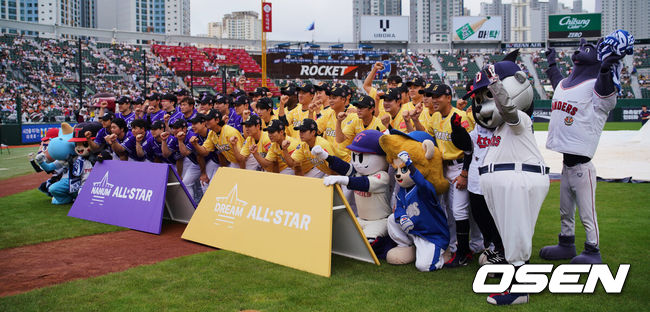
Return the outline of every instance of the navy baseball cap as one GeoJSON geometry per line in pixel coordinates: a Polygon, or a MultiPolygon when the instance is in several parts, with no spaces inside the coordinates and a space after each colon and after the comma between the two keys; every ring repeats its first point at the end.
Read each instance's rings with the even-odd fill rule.
{"type": "Polygon", "coordinates": [[[265,130],[266,131],[270,133],[273,132],[275,132],[286,129],[285,128],[285,126],[282,121],[281,121],[277,119],[273,119],[270,123],[265,130]]]}
{"type": "Polygon", "coordinates": [[[196,116],[191,119],[190,118],[190,123],[195,124],[193,123],[198,123],[205,122],[206,120],[206,115],[198,113],[197,112],[196,116]]]}
{"type": "Polygon", "coordinates": [[[179,119],[170,124],[170,128],[178,129],[181,128],[187,128],[188,126],[187,121],[186,121],[183,119],[179,119]]]}
{"type": "Polygon", "coordinates": [[[151,129],[153,130],[160,129],[164,129],[165,127],[165,125],[163,121],[161,120],[157,120],[151,125],[151,129]]]}
{"type": "Polygon", "coordinates": [[[234,105],[237,106],[242,105],[246,105],[250,103],[249,98],[245,95],[240,95],[242,96],[238,96],[234,101],[234,105]]]}
{"type": "Polygon", "coordinates": [[[320,82],[319,84],[313,86],[316,91],[328,91],[330,89],[331,85],[330,83],[324,82],[320,82]]]}
{"type": "Polygon", "coordinates": [[[315,93],[315,89],[311,82],[303,82],[298,85],[297,90],[311,93],[315,93]]]}
{"type": "Polygon", "coordinates": [[[153,101],[157,101],[162,99],[162,95],[159,93],[155,93],[151,94],[151,95],[147,97],[147,100],[153,101]]]}
{"type": "Polygon", "coordinates": [[[221,112],[219,110],[215,109],[210,109],[208,113],[205,115],[205,119],[206,121],[208,120],[217,119],[221,120],[223,116],[221,112]]]}
{"type": "Polygon", "coordinates": [[[413,77],[407,81],[406,84],[407,87],[414,86],[412,85],[424,87],[426,84],[425,80],[423,78],[419,77],[413,77]]]}
{"type": "Polygon", "coordinates": [[[214,103],[223,104],[228,103],[229,101],[229,97],[226,95],[219,93],[219,95],[218,93],[214,99],[214,103]]]}
{"type": "Polygon", "coordinates": [[[250,115],[246,120],[241,122],[241,125],[248,126],[252,126],[261,125],[261,119],[259,116],[255,115],[250,115]]]}
{"type": "Polygon", "coordinates": [[[312,119],[307,118],[302,121],[302,123],[298,126],[293,128],[294,130],[303,131],[316,131],[318,130],[318,126],[316,122],[312,119]]]}
{"type": "Polygon", "coordinates": [[[254,96],[264,96],[270,91],[268,88],[264,87],[257,87],[253,92],[249,92],[249,96],[253,97],[254,96]]]}
{"type": "Polygon", "coordinates": [[[240,89],[236,89],[229,95],[233,98],[236,98],[240,96],[246,95],[246,91],[245,93],[244,91],[240,89]]]}
{"type": "Polygon", "coordinates": [[[329,96],[339,96],[344,97],[348,95],[349,95],[349,93],[347,89],[341,84],[335,84],[328,90],[326,90],[326,94],[329,96]]]}
{"type": "Polygon", "coordinates": [[[428,96],[434,97],[438,97],[444,95],[452,95],[452,91],[450,87],[448,85],[444,84],[428,84],[425,88],[425,89],[419,91],[420,94],[424,94],[428,96]]]}
{"type": "Polygon", "coordinates": [[[257,101],[256,107],[259,109],[272,109],[274,104],[272,99],[267,97],[264,97],[257,101]]]}
{"type": "Polygon", "coordinates": [[[177,96],[171,93],[167,93],[162,96],[162,100],[168,100],[175,103],[177,102],[177,96]]]}
{"type": "Polygon", "coordinates": [[[284,95],[291,96],[296,94],[296,87],[292,84],[291,84],[287,86],[282,88],[281,90],[281,94],[284,95]]]}
{"type": "Polygon", "coordinates": [[[115,101],[116,104],[128,104],[132,103],[132,99],[128,96],[119,96],[115,101]]]}
{"type": "Polygon", "coordinates": [[[362,153],[369,153],[381,155],[385,155],[385,153],[381,147],[379,143],[379,138],[384,134],[380,131],[376,130],[365,130],[356,135],[351,144],[346,146],[346,148],[353,152],[362,153]]]}
{"type": "Polygon", "coordinates": [[[214,100],[214,97],[211,95],[207,93],[204,93],[200,99],[200,101],[199,99],[200,104],[212,104],[214,100]]]}
{"type": "Polygon", "coordinates": [[[177,96],[188,96],[190,95],[190,91],[186,89],[180,89],[175,92],[177,96]]]}
{"type": "MultiPolygon", "coordinates": [[[[493,64],[494,71],[499,78],[501,80],[514,75],[517,71],[521,71],[521,68],[515,63],[511,61],[503,61],[493,64]]],[[[490,83],[490,78],[488,77],[487,68],[485,68],[477,73],[475,77],[474,82],[472,86],[473,89],[464,96],[463,95],[463,99],[466,99],[477,92],[480,89],[487,87],[490,83]]]]}
{"type": "Polygon", "coordinates": [[[380,99],[392,101],[390,100],[400,100],[401,98],[401,94],[402,92],[400,88],[399,87],[397,88],[391,88],[384,94],[380,96],[380,99]]]}
{"type": "Polygon", "coordinates": [[[106,121],[112,121],[114,118],[115,117],[113,113],[109,111],[110,112],[106,112],[102,117],[101,115],[101,120],[106,121]]]}
{"type": "Polygon", "coordinates": [[[375,107],[375,102],[373,98],[369,96],[365,95],[362,95],[355,100],[351,102],[351,104],[358,108],[371,108],[375,107]]]}

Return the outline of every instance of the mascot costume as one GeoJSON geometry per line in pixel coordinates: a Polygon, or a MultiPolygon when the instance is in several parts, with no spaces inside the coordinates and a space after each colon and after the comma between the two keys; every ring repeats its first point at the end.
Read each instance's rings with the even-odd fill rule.
{"type": "Polygon", "coordinates": [[[385,154],[379,144],[379,139],[383,134],[378,130],[365,130],[356,135],[351,144],[346,146],[351,152],[351,163],[346,162],[336,156],[330,155],[320,146],[314,146],[311,151],[313,155],[328,162],[330,169],[339,174],[325,177],[324,184],[329,186],[335,184],[343,185],[354,192],[359,222],[367,238],[372,246],[378,238],[387,236],[387,217],[391,214],[390,201],[391,193],[389,187],[388,164],[385,159],[385,154]]]}
{"type": "MultiPolygon", "coordinates": [[[[489,66],[477,73],[471,94],[476,94],[472,109],[477,122],[488,128],[495,128],[493,135],[494,144],[490,144],[479,169],[480,179],[480,186],[489,210],[494,220],[502,239],[506,261],[518,268],[530,259],[534,230],[540,208],[548,192],[549,184],[548,170],[538,149],[533,133],[531,116],[524,111],[532,112],[533,89],[524,72],[512,60],[505,60],[489,66]]],[[[486,299],[490,304],[504,305],[528,303],[528,294],[507,292],[491,295],[486,299]]]]}
{"type": "Polygon", "coordinates": [[[595,206],[596,171],[591,159],[595,153],[601,133],[609,113],[616,105],[616,88],[620,89],[619,77],[622,66],[621,61],[624,56],[633,52],[634,38],[624,30],[618,30],[601,41],[596,46],[581,39],[580,48],[571,56],[574,66],[569,77],[564,78],[557,67],[555,59],[556,52],[552,49],[547,52],[549,67],[546,72],[555,90],[552,101],[552,109],[546,148],[563,154],[563,166],[561,179],[560,204],[561,228],[558,245],[545,247],[540,250],[540,257],[547,260],[571,259],[571,263],[593,264],[602,262],[599,246],[599,232],[595,206]],[[586,235],[583,252],[576,256],[575,237],[575,216],[576,204],[586,235]]]}
{"type": "MultiPolygon", "coordinates": [[[[73,128],[68,123],[61,123],[61,129],[57,137],[52,139],[45,152],[38,155],[35,160],[45,171],[63,169],[63,177],[57,182],[52,184],[48,187],[48,191],[52,196],[52,204],[67,204],[72,202],[78,193],[89,174],[94,164],[98,159],[97,154],[91,154],[84,132],[89,131],[94,135],[101,129],[101,124],[97,123],[82,123],[73,128]]],[[[110,155],[104,155],[100,158],[106,159],[110,155]]]]}
{"type": "Polygon", "coordinates": [[[399,186],[394,213],[388,217],[388,233],[398,246],[388,251],[386,259],[389,264],[406,264],[415,261],[416,268],[421,271],[434,271],[442,268],[446,260],[443,255],[449,244],[449,233],[446,215],[438,200],[438,195],[447,191],[449,184],[443,174],[442,155],[435,145],[435,139],[423,131],[416,131],[406,134],[394,129],[389,134],[381,136],[379,140],[380,145],[386,154],[386,158],[395,169],[395,180],[399,186]]]}

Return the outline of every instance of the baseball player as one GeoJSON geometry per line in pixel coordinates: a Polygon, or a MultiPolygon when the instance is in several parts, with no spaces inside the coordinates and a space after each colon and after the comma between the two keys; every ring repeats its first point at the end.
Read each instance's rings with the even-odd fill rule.
{"type": "MultiPolygon", "coordinates": [[[[449,191],[443,197],[452,233],[450,245],[453,251],[454,239],[458,242],[457,249],[445,266],[450,267],[466,266],[472,260],[472,251],[469,244],[470,226],[469,195],[467,191],[467,171],[470,164],[465,164],[463,151],[454,145],[451,139],[452,127],[451,121],[454,114],[460,116],[462,125],[468,132],[472,130],[465,112],[456,108],[451,105],[452,90],[447,84],[436,84],[431,89],[431,95],[433,103],[433,107],[437,109],[432,127],[435,135],[437,145],[442,152],[445,175],[450,184],[449,191]],[[454,238],[453,233],[454,228],[456,233],[454,238]]],[[[483,242],[478,231],[472,231],[474,248],[483,251],[483,242]]]]}
{"type": "Polygon", "coordinates": [[[233,145],[233,149],[235,149],[235,153],[239,152],[244,159],[245,169],[252,170],[261,170],[262,166],[251,153],[251,148],[256,148],[259,155],[263,158],[267,155],[272,143],[267,132],[262,130],[261,126],[262,122],[260,117],[256,115],[250,115],[247,120],[243,121],[242,123],[245,129],[245,132],[249,135],[246,139],[242,147],[241,151],[238,151],[236,145],[233,145]]]}
{"type": "MultiPolygon", "coordinates": [[[[377,89],[372,86],[372,83],[378,71],[384,70],[384,66],[382,62],[376,62],[373,67],[364,81],[363,86],[364,91],[372,98],[374,99],[376,104],[375,110],[375,116],[381,117],[386,114],[384,109],[383,100],[379,97],[380,95],[377,89]]],[[[387,78],[387,89],[396,88],[402,81],[401,77],[394,75],[387,78]]]]}
{"type": "Polygon", "coordinates": [[[180,132],[176,133],[177,142],[182,142],[182,144],[178,144],[178,150],[183,158],[177,160],[177,167],[182,167],[182,179],[188,190],[193,188],[196,182],[200,179],[203,192],[207,189],[208,184],[216,172],[219,166],[217,152],[211,152],[205,157],[201,156],[195,151],[194,146],[191,142],[193,137],[196,137],[197,145],[203,145],[208,137],[209,131],[206,125],[207,120],[215,118],[215,114],[209,115],[197,114],[192,121],[191,131],[186,132],[180,132]]]}
{"type": "Polygon", "coordinates": [[[329,153],[333,153],[334,149],[328,141],[317,135],[318,125],[313,119],[306,118],[299,126],[293,129],[299,131],[301,143],[297,146],[295,151],[290,156],[288,148],[290,144],[289,140],[282,143],[284,160],[294,169],[296,175],[300,175],[310,177],[322,178],[327,174],[333,174],[327,162],[311,154],[311,150],[315,145],[320,145],[322,149],[329,153]],[[287,147],[285,150],[285,144],[287,147]]]}
{"type": "MultiPolygon", "coordinates": [[[[337,133],[342,134],[342,124],[347,124],[351,122],[354,117],[354,115],[347,113],[346,104],[346,99],[349,94],[340,84],[335,84],[327,93],[329,96],[330,109],[328,110],[316,120],[318,127],[318,133],[322,135],[323,138],[330,142],[331,146],[334,148],[333,155],[342,159],[346,162],[350,162],[350,152],[343,146],[339,146],[339,144],[336,140],[337,133]]],[[[310,115],[312,115],[316,105],[312,105],[310,108],[310,115]]]]}
{"type": "Polygon", "coordinates": [[[146,119],[151,123],[152,123],[158,120],[163,120],[165,112],[162,108],[161,101],[162,95],[158,93],[154,93],[147,98],[147,114],[146,119]]]}
{"type": "Polygon", "coordinates": [[[602,263],[599,245],[599,233],[595,205],[596,171],[591,159],[596,151],[600,136],[609,113],[616,106],[616,90],[612,77],[612,67],[626,55],[611,54],[600,63],[597,59],[597,47],[581,39],[581,47],[571,56],[575,65],[570,76],[564,79],[557,68],[554,49],[547,51],[549,66],[547,71],[554,88],[551,116],[546,146],[549,149],[563,154],[563,165],[561,181],[560,202],[561,226],[558,245],[545,247],[540,250],[540,257],[550,260],[571,259],[571,263],[602,263]],[[576,257],[575,244],[575,211],[576,204],[586,233],[585,250],[576,257]]]}
{"type": "Polygon", "coordinates": [[[213,151],[218,150],[225,161],[230,162],[229,167],[234,168],[241,168],[246,166],[239,163],[237,158],[234,154],[232,147],[233,137],[236,141],[234,143],[240,151],[244,140],[240,132],[236,129],[226,124],[224,121],[223,115],[217,110],[214,109],[209,112],[206,124],[210,131],[207,138],[203,144],[199,145],[199,141],[196,137],[189,139],[196,152],[201,156],[206,157],[213,151]]]}
{"type": "Polygon", "coordinates": [[[136,151],[138,157],[146,158],[149,162],[162,162],[171,163],[168,157],[164,157],[163,152],[163,144],[165,144],[167,137],[161,134],[168,134],[164,132],[165,126],[163,121],[159,120],[152,124],[149,136],[144,140],[136,138],[141,143],[136,145],[136,151]]]}
{"type": "Polygon", "coordinates": [[[413,108],[418,105],[422,103],[423,99],[423,94],[419,91],[422,91],[425,87],[427,85],[424,79],[420,77],[413,77],[405,83],[408,90],[408,94],[410,101],[407,103],[408,107],[413,108]]]}
{"type": "Polygon", "coordinates": [[[309,112],[309,106],[313,99],[315,92],[314,86],[309,82],[302,82],[296,89],[298,93],[298,102],[297,106],[285,114],[286,105],[289,99],[289,95],[283,95],[281,97],[278,109],[278,113],[279,119],[283,121],[287,127],[288,134],[296,138],[299,138],[299,132],[292,130],[299,126],[304,119],[308,118],[309,112]]]}
{"type": "Polygon", "coordinates": [[[115,118],[119,118],[125,120],[129,129],[131,129],[131,124],[134,119],[135,121],[135,114],[132,109],[132,105],[133,101],[130,97],[126,96],[121,96],[114,101],[118,107],[118,111],[115,115],[115,118]]]}
{"type": "Polygon", "coordinates": [[[250,111],[250,100],[246,95],[241,95],[233,99],[234,108],[229,109],[228,124],[242,133],[244,132],[242,121],[243,121],[244,111],[250,111]]]}
{"type": "Polygon", "coordinates": [[[191,97],[184,97],[179,103],[179,108],[180,114],[175,114],[170,118],[169,123],[170,125],[179,120],[183,120],[191,126],[190,120],[194,118],[198,112],[195,108],[195,100],[191,97]]]}
{"type": "Polygon", "coordinates": [[[142,143],[147,141],[152,136],[147,130],[147,124],[145,120],[141,119],[137,119],[132,122],[132,128],[130,133],[128,133],[125,139],[117,148],[113,147],[118,153],[126,154],[129,160],[136,161],[142,161],[146,160],[145,153],[138,153],[138,150],[142,150],[142,143]]]}
{"type": "Polygon", "coordinates": [[[284,149],[289,157],[293,154],[295,150],[300,144],[299,140],[285,134],[285,127],[284,123],[277,119],[273,119],[270,123],[266,130],[272,143],[267,152],[266,156],[263,156],[259,151],[259,146],[255,146],[258,144],[252,144],[249,148],[250,153],[265,170],[271,172],[277,172],[283,174],[293,175],[295,172],[292,167],[288,164],[284,155],[284,149]],[[287,144],[283,144],[286,140],[287,144]]]}
{"type": "Polygon", "coordinates": [[[266,97],[262,97],[257,102],[255,110],[257,114],[261,119],[262,124],[261,125],[262,129],[265,129],[271,122],[271,120],[277,119],[277,115],[273,111],[273,99],[266,97]]]}
{"type": "Polygon", "coordinates": [[[342,146],[350,145],[354,137],[361,132],[365,130],[377,130],[382,132],[386,130],[386,128],[378,117],[374,115],[375,107],[375,101],[371,96],[363,95],[351,103],[357,108],[356,118],[354,114],[352,119],[342,125],[343,129],[339,132],[337,127],[336,138],[336,142],[342,146]]]}
{"type": "Polygon", "coordinates": [[[121,145],[124,141],[131,133],[127,126],[126,122],[120,118],[116,118],[112,120],[111,129],[111,134],[104,137],[104,140],[107,146],[110,146],[111,150],[111,158],[116,159],[127,160],[128,158],[123,147],[121,145]]]}
{"type": "Polygon", "coordinates": [[[105,149],[112,153],[112,150],[110,150],[110,145],[106,144],[105,137],[111,134],[111,128],[112,122],[114,118],[114,114],[110,112],[106,112],[106,113],[98,119],[101,121],[102,127],[97,133],[94,139],[88,141],[91,151],[95,153],[105,149]]]}
{"type": "Polygon", "coordinates": [[[383,104],[386,114],[380,117],[383,124],[387,129],[395,129],[403,132],[407,132],[407,126],[406,122],[403,117],[404,111],[409,111],[408,106],[401,103],[402,99],[402,93],[400,88],[391,88],[384,94],[380,96],[380,99],[383,100],[383,104]]]}

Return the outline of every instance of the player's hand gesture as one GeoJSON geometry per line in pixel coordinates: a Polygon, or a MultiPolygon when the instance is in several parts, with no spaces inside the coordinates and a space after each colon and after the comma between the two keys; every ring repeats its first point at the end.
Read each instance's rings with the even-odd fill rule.
{"type": "Polygon", "coordinates": [[[283,150],[287,150],[291,143],[289,140],[285,139],[282,143],[281,146],[283,150]]]}
{"type": "Polygon", "coordinates": [[[376,71],[380,71],[384,69],[384,66],[382,62],[376,62],[373,66],[373,70],[376,71]]]}
{"type": "Polygon", "coordinates": [[[144,139],[144,135],[142,134],[138,134],[136,137],[136,142],[138,143],[142,143],[142,142],[144,139]]]}
{"type": "Polygon", "coordinates": [[[101,103],[100,101],[100,107],[103,108],[107,108],[108,104],[106,101],[102,101],[101,103]]]}
{"type": "Polygon", "coordinates": [[[136,108],[134,111],[136,116],[142,116],[143,114],[143,109],[140,107],[136,108]]]}
{"type": "Polygon", "coordinates": [[[251,114],[250,110],[247,109],[242,112],[242,120],[245,121],[249,118],[251,114]]]}
{"type": "Polygon", "coordinates": [[[163,140],[167,140],[169,138],[170,134],[169,132],[162,132],[160,135],[161,139],[163,140]]]}
{"type": "Polygon", "coordinates": [[[233,146],[235,146],[237,144],[238,140],[238,138],[234,136],[229,139],[229,143],[233,146]]]}
{"type": "Polygon", "coordinates": [[[252,143],[249,147],[249,152],[252,154],[257,153],[257,149],[258,147],[256,143],[252,143]]]}
{"type": "Polygon", "coordinates": [[[279,104],[283,106],[285,106],[289,99],[289,96],[285,95],[281,95],[279,104]]]}
{"type": "Polygon", "coordinates": [[[315,145],[311,150],[312,155],[318,159],[322,160],[326,160],[329,155],[330,154],[319,145],[315,145]]]}
{"type": "Polygon", "coordinates": [[[171,117],[171,115],[166,113],[163,118],[165,123],[167,124],[167,122],[168,124],[171,117]]]}
{"type": "Polygon", "coordinates": [[[184,131],[180,131],[174,136],[181,142],[183,142],[186,136],[186,133],[184,131]]]}
{"type": "Polygon", "coordinates": [[[198,137],[196,136],[194,136],[190,138],[190,143],[194,145],[197,145],[198,143],[198,137]]]}
{"type": "Polygon", "coordinates": [[[387,128],[389,127],[391,120],[391,118],[389,114],[386,114],[380,117],[380,118],[383,125],[387,128]]]}
{"type": "Polygon", "coordinates": [[[345,111],[338,113],[336,117],[338,122],[341,122],[347,118],[348,114],[346,111],[345,111]]]}
{"type": "Polygon", "coordinates": [[[105,140],[107,144],[111,145],[116,138],[117,136],[114,134],[109,135],[105,136],[105,140]]]}
{"type": "Polygon", "coordinates": [[[148,114],[153,114],[154,112],[154,107],[152,106],[148,106],[147,109],[148,114]]]}
{"type": "Polygon", "coordinates": [[[209,184],[210,180],[207,175],[206,173],[201,173],[200,177],[200,181],[205,184],[209,184]]]}
{"type": "Polygon", "coordinates": [[[84,135],[87,140],[91,140],[92,136],[92,132],[90,131],[86,131],[84,134],[84,135]]]}
{"type": "Polygon", "coordinates": [[[404,110],[402,113],[402,118],[403,116],[404,121],[409,121],[410,119],[410,112],[408,110],[404,110]]]}
{"type": "Polygon", "coordinates": [[[459,110],[464,110],[468,103],[467,101],[462,99],[458,99],[456,103],[456,108],[461,109],[459,110]]]}

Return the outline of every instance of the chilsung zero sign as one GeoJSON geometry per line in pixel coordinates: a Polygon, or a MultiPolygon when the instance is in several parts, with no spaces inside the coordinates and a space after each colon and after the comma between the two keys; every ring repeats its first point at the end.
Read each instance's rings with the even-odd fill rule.
{"type": "Polygon", "coordinates": [[[595,14],[571,14],[549,15],[549,39],[555,39],[580,38],[601,37],[601,16],[600,12],[595,14]]]}

